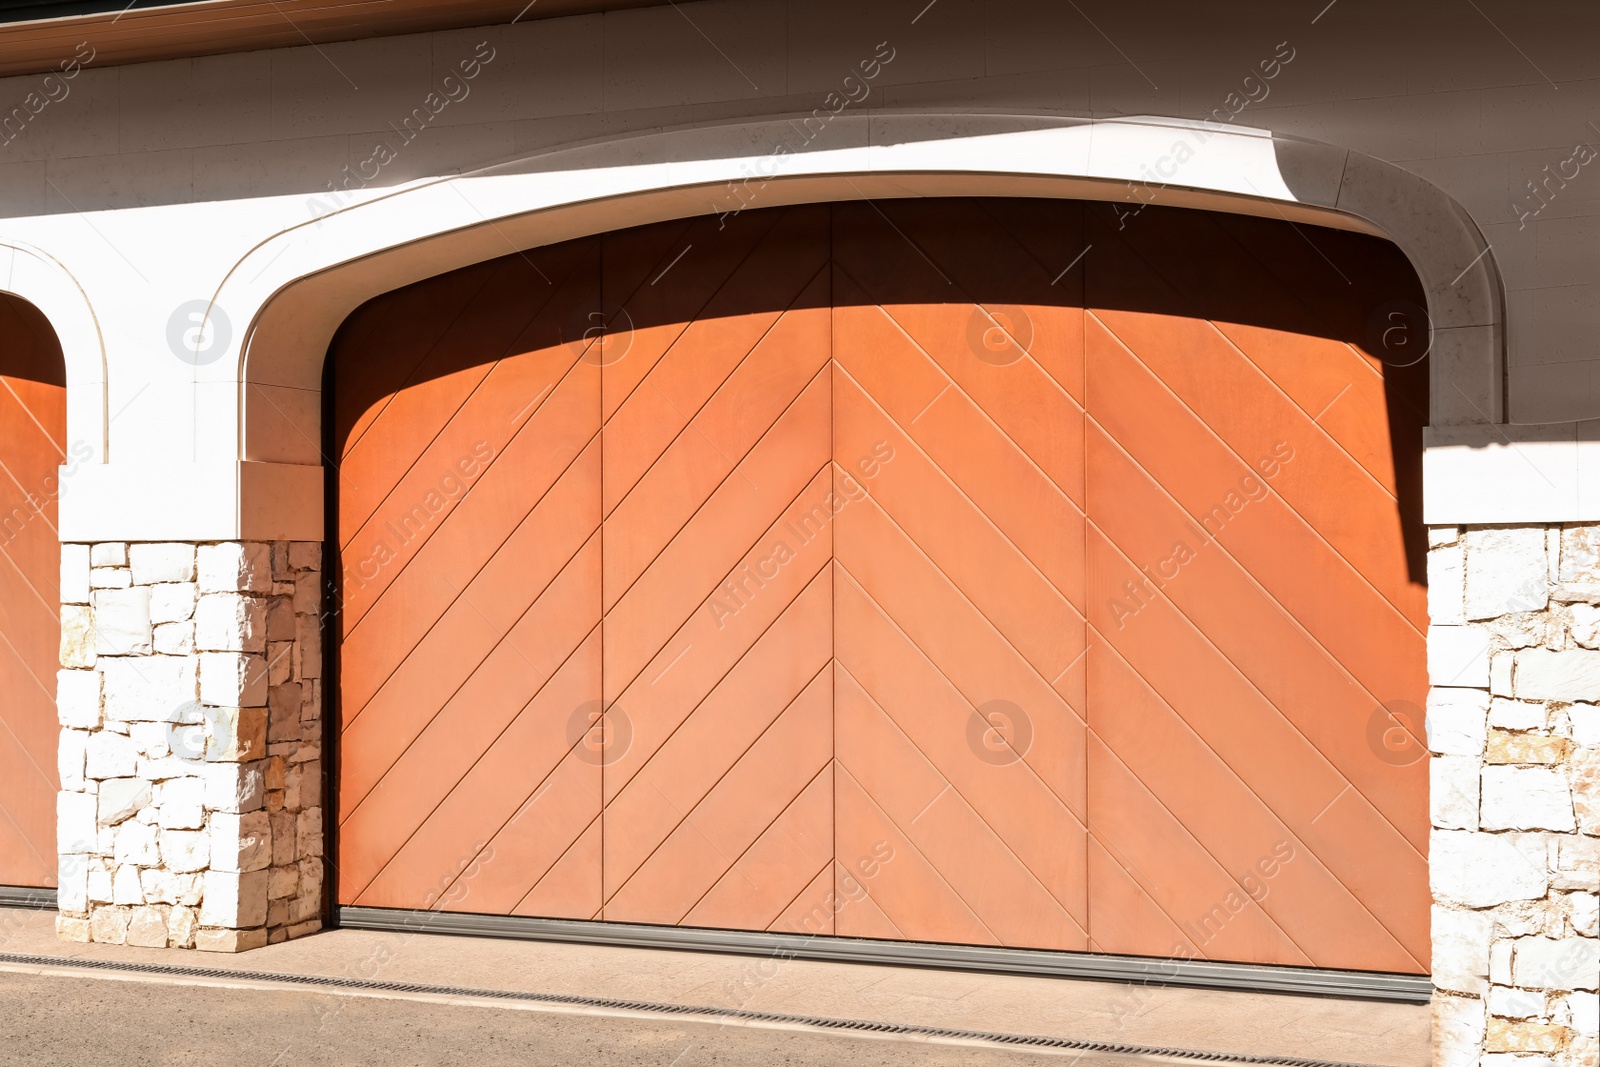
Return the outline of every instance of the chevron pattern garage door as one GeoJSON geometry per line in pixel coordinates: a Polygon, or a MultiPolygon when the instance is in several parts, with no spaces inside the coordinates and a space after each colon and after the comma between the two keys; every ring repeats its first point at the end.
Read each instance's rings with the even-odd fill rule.
{"type": "Polygon", "coordinates": [[[333,347],[342,598],[339,647],[338,888],[344,904],[1410,971],[1427,970],[1425,766],[1371,739],[1411,729],[1422,698],[1424,601],[1411,552],[1426,366],[1383,367],[1369,327],[1421,295],[1399,254],[1374,239],[1191,211],[1124,213],[1070,202],[978,200],[806,206],[660,224],[509,256],[381,297],[353,315],[333,347]]]}
{"type": "Polygon", "coordinates": [[[0,295],[0,695],[0,886],[54,887],[57,875],[55,822],[60,728],[55,707],[55,678],[60,646],[59,603],[60,548],[56,524],[60,467],[82,461],[81,447],[69,454],[66,436],[64,363],[53,329],[35,308],[13,297],[0,295]]]}

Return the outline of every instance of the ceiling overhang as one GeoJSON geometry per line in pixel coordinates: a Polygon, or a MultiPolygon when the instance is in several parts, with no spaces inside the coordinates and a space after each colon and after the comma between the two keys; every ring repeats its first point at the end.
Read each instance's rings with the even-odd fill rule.
{"type": "Polygon", "coordinates": [[[159,3],[148,0],[66,0],[59,2],[0,0],[0,76],[50,72],[73,58],[85,41],[94,49],[94,67],[315,44],[558,17],[661,4],[668,0],[481,0],[201,0],[159,3]]]}

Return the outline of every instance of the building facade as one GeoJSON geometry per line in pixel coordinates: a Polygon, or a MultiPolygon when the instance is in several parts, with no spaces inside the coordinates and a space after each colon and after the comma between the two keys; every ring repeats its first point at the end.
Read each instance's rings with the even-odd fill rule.
{"type": "Polygon", "coordinates": [[[796,5],[732,1],[675,5],[403,5],[356,25],[312,5],[237,25],[186,5],[17,22],[0,97],[5,506],[0,628],[7,645],[0,886],[58,907],[61,937],[154,947],[244,951],[339,923],[381,925],[423,912],[513,936],[627,936],[731,946],[784,937],[799,951],[1134,975],[1433,999],[1438,1064],[1595,1065],[1600,961],[1600,398],[1594,380],[1596,61],[1581,47],[1597,16],[1576,6],[1399,14],[1377,4],[1172,6],[1156,17],[977,2],[796,5]]]}

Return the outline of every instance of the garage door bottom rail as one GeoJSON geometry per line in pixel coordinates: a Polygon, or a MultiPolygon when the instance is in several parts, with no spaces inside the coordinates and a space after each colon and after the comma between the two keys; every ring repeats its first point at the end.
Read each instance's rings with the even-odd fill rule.
{"type": "Polygon", "coordinates": [[[0,885],[0,907],[51,910],[57,909],[57,891],[51,888],[17,887],[0,885]]]}
{"type": "Polygon", "coordinates": [[[335,909],[335,924],[345,928],[429,933],[684,950],[1102,980],[1272,993],[1305,994],[1414,1003],[1428,1003],[1433,988],[1429,976],[1298,967],[945,944],[605,922],[344,906],[335,909]]]}

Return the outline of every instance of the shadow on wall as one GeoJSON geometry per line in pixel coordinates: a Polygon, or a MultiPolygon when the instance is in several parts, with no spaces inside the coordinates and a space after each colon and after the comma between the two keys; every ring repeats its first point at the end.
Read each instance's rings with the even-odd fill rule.
{"type": "MultiPolygon", "coordinates": [[[[707,271],[727,278],[708,291],[700,317],[761,314],[806,304],[975,304],[966,341],[980,359],[999,366],[1057,338],[1032,338],[1028,307],[1081,308],[1211,321],[1234,349],[1243,330],[1264,346],[1252,354],[1263,381],[1296,382],[1293,400],[1322,428],[1348,448],[1371,452],[1356,458],[1393,489],[1393,527],[1370,535],[1403,540],[1410,581],[1425,583],[1425,534],[1421,511],[1421,437],[1428,407],[1426,296],[1409,262],[1393,244],[1372,236],[1248,216],[1163,207],[1052,200],[928,199],[754,210],[735,216],[684,219],[518,252],[375,297],[351,314],[334,339],[326,366],[328,456],[345,458],[373,417],[403,391],[474,371],[510,355],[601,341],[586,358],[606,364],[627,358],[618,337],[671,326],[682,319],[682,289],[706,285],[707,271]],[[793,243],[793,256],[835,257],[832,284],[811,286],[796,303],[737,260],[736,250],[767,231],[793,243]],[[834,241],[879,241],[896,250],[896,270],[849,285],[844,245],[819,251],[817,235],[831,229],[834,241]],[[1349,347],[1316,349],[1272,344],[1270,333],[1321,339],[1349,347]],[[1378,390],[1387,425],[1359,426],[1378,390]],[[995,223],[1012,236],[1007,247],[993,241],[995,223]]],[[[1094,396],[1094,373],[1085,371],[1080,340],[1067,388],[1080,403],[1094,396]]]]}

